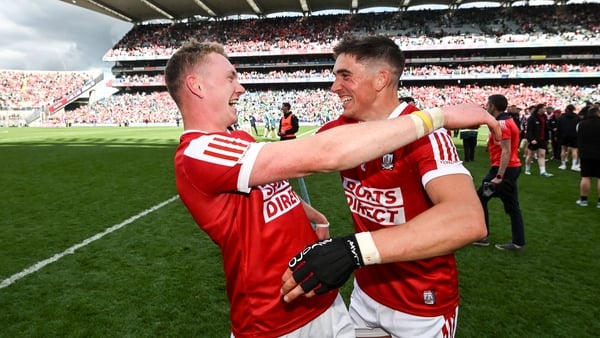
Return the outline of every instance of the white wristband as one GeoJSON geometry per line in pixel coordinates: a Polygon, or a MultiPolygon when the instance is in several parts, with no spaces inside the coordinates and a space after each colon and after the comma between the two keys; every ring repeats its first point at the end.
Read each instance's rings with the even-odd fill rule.
{"type": "Polygon", "coordinates": [[[444,114],[441,108],[434,108],[433,109],[429,109],[427,110],[429,113],[432,119],[433,125],[433,129],[436,130],[443,127],[444,125],[444,114]]]}
{"type": "Polygon", "coordinates": [[[328,223],[323,223],[321,224],[315,224],[315,227],[320,228],[318,227],[323,228],[327,228],[331,225],[328,223]]]}
{"type": "Polygon", "coordinates": [[[364,264],[367,265],[377,264],[381,263],[381,258],[370,232],[362,232],[355,235],[362,257],[364,264]]]}

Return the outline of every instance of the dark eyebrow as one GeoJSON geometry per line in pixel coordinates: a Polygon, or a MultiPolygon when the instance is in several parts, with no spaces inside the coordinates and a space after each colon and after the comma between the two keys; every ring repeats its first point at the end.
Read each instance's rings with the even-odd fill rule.
{"type": "Polygon", "coordinates": [[[339,69],[334,71],[335,74],[339,74],[342,73],[342,75],[352,74],[351,73],[351,71],[347,69],[339,69]]]}

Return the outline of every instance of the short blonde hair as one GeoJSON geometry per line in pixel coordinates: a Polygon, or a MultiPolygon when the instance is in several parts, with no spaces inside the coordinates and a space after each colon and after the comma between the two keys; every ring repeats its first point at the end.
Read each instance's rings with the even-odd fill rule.
{"type": "Polygon", "coordinates": [[[165,70],[165,84],[170,95],[178,106],[180,101],[180,91],[183,84],[183,78],[195,68],[203,63],[208,55],[212,53],[220,54],[227,57],[224,47],[220,44],[215,42],[200,42],[192,38],[184,43],[170,58],[167,63],[165,70]]]}

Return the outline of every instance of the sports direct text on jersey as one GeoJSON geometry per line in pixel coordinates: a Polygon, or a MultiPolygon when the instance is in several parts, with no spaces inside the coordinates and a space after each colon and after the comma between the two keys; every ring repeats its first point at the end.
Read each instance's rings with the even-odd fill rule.
{"type": "Polygon", "coordinates": [[[400,188],[386,189],[378,189],[364,186],[358,181],[344,178],[343,186],[349,207],[352,212],[372,221],[384,226],[391,226],[406,223],[404,208],[404,204],[400,188]]]}

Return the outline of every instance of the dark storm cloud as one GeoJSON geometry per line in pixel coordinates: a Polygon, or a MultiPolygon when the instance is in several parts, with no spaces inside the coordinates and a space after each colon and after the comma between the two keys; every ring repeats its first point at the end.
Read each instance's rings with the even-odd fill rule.
{"type": "Polygon", "coordinates": [[[87,70],[93,68],[109,68],[111,64],[102,62],[102,56],[131,28],[131,24],[124,22],[56,0],[30,0],[26,1],[0,0],[0,69],[35,70],[87,70]]]}

